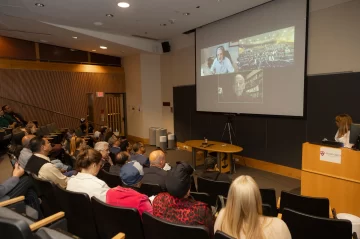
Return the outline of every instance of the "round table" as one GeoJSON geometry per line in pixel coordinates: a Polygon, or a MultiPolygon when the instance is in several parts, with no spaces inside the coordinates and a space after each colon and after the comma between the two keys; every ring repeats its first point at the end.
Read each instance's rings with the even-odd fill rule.
{"type": "Polygon", "coordinates": [[[229,144],[222,142],[211,141],[207,141],[207,144],[204,144],[204,140],[192,140],[184,142],[186,145],[192,147],[192,157],[193,167],[196,168],[196,150],[200,150],[204,151],[204,156],[206,159],[208,151],[213,152],[217,152],[217,162],[220,172],[226,172],[230,171],[230,173],[234,173],[234,168],[233,153],[238,153],[244,150],[243,149],[243,148],[235,145],[229,144]],[[224,155],[227,157],[222,157],[222,155],[224,155]]]}

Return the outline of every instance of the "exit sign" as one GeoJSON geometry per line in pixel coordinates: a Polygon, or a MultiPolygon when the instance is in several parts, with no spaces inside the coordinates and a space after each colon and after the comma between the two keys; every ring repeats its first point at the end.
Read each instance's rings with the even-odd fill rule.
{"type": "Polygon", "coordinates": [[[104,92],[96,92],[96,97],[104,97],[104,92]]]}

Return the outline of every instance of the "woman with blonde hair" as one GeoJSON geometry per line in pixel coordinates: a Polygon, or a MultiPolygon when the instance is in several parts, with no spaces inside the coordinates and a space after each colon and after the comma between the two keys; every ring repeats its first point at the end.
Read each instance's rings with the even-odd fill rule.
{"type": "Polygon", "coordinates": [[[349,143],[350,133],[350,127],[352,123],[352,117],[347,114],[340,114],[335,117],[335,121],[338,128],[338,130],[335,136],[335,141],[340,142],[344,144],[344,147],[351,148],[352,146],[353,145],[349,143]]]}
{"type": "Polygon", "coordinates": [[[243,175],[234,180],[230,187],[226,207],[221,210],[215,222],[214,231],[219,230],[237,239],[291,239],[291,235],[286,224],[280,219],[273,217],[267,217],[262,215],[262,201],[260,191],[256,183],[252,177],[243,175]]]}

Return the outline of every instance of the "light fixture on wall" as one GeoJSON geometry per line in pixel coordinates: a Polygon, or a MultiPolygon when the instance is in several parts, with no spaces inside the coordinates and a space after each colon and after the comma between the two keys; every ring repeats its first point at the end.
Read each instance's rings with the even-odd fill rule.
{"type": "Polygon", "coordinates": [[[107,49],[107,47],[105,46],[100,46],[101,49],[107,49]]]}
{"type": "Polygon", "coordinates": [[[41,3],[35,3],[35,6],[40,7],[45,7],[45,5],[41,3]]]}
{"type": "Polygon", "coordinates": [[[71,37],[74,39],[77,39],[77,37],[75,36],[71,37]]]}
{"type": "Polygon", "coordinates": [[[131,5],[129,3],[125,2],[119,2],[118,5],[119,7],[123,8],[127,8],[131,5]]]}

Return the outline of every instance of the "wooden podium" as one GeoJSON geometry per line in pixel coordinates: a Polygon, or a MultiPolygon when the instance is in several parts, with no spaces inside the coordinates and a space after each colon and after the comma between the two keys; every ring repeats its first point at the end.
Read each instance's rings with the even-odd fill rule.
{"type": "Polygon", "coordinates": [[[301,194],[306,196],[321,197],[325,197],[329,198],[331,207],[335,208],[338,213],[349,213],[360,217],[360,206],[359,202],[360,194],[360,152],[345,148],[340,148],[336,151],[341,153],[341,157],[337,157],[341,161],[332,162],[321,160],[320,159],[327,150],[333,150],[334,148],[318,145],[308,143],[304,143],[302,151],[302,163],[301,186],[301,194]]]}

